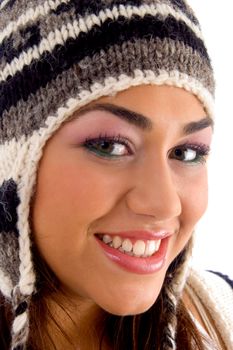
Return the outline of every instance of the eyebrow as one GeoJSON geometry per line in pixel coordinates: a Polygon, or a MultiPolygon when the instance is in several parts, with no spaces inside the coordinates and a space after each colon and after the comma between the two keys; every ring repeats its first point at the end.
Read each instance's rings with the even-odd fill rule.
{"type": "MultiPolygon", "coordinates": [[[[124,107],[108,103],[98,103],[93,105],[81,107],[75,114],[74,117],[75,119],[82,115],[86,114],[88,112],[97,110],[100,111],[106,111],[141,129],[141,130],[149,132],[154,128],[153,123],[151,119],[137,112],[131,110],[124,107]]],[[[214,121],[208,116],[203,118],[198,121],[194,121],[187,124],[183,126],[183,131],[182,129],[184,135],[188,135],[199,131],[210,126],[214,129],[214,121]]]]}

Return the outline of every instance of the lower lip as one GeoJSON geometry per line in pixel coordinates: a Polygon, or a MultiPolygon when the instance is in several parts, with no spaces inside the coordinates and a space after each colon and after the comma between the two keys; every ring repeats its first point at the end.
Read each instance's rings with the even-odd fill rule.
{"type": "Polygon", "coordinates": [[[103,242],[97,238],[96,239],[98,243],[103,250],[108,259],[109,259],[124,269],[130,272],[140,274],[150,274],[159,271],[164,266],[166,259],[167,251],[168,247],[169,237],[168,237],[161,240],[161,243],[159,249],[155,254],[150,257],[144,258],[132,256],[126,255],[128,254],[123,253],[117,249],[111,247],[103,242]]]}

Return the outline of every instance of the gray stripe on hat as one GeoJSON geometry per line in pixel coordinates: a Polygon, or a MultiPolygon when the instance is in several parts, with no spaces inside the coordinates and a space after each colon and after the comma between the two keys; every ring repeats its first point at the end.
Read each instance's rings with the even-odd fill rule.
{"type": "Polygon", "coordinates": [[[26,102],[22,100],[18,102],[17,107],[11,107],[9,111],[4,112],[0,122],[4,124],[1,128],[2,132],[0,142],[4,142],[14,137],[18,138],[23,135],[31,135],[33,131],[38,129],[43,126],[47,116],[55,114],[58,108],[66,103],[70,97],[76,97],[83,90],[89,90],[91,85],[96,82],[103,84],[105,78],[111,76],[116,77],[122,74],[133,76],[134,69],[151,70],[158,74],[158,70],[162,69],[168,71],[177,70],[191,76],[199,81],[213,94],[214,88],[214,84],[212,71],[207,62],[189,47],[178,41],[174,41],[166,38],[165,40],[151,38],[149,41],[145,39],[139,39],[134,42],[125,42],[120,46],[115,44],[106,51],[102,50],[91,57],[86,57],[73,67],[59,75],[55,80],[47,84],[46,88],[39,89],[35,95],[31,95],[26,102]]]}

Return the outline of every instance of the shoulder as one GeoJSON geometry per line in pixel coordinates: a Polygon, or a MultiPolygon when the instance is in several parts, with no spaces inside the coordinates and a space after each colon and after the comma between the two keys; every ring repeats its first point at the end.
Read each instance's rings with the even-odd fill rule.
{"type": "MultiPolygon", "coordinates": [[[[223,279],[231,286],[231,287],[233,291],[233,279],[232,279],[227,275],[217,271],[208,270],[207,272],[210,272],[215,274],[216,275],[217,275],[223,279]]],[[[210,276],[209,274],[208,276],[210,276]]]]}
{"type": "MultiPolygon", "coordinates": [[[[191,268],[189,277],[188,281],[198,293],[201,298],[208,299],[214,299],[219,300],[219,302],[223,301],[225,305],[227,301],[228,308],[233,308],[233,281],[226,275],[222,273],[218,272],[204,270],[200,270],[195,268],[191,268]]],[[[230,314],[233,315],[233,312],[230,314]]]]}
{"type": "Polygon", "coordinates": [[[195,268],[191,268],[189,277],[187,281],[189,285],[193,290],[198,297],[208,310],[217,328],[221,333],[229,349],[233,349],[233,337],[232,333],[233,325],[233,295],[232,280],[227,276],[221,273],[214,273],[210,271],[203,271],[195,268]]]}

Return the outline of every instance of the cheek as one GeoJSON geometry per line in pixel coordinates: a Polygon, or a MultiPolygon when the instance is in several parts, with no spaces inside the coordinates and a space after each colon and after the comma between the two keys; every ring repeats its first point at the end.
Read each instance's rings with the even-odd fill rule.
{"type": "Polygon", "coordinates": [[[205,170],[202,174],[189,184],[187,186],[187,191],[186,191],[184,200],[185,202],[185,212],[189,219],[186,221],[190,221],[190,225],[195,225],[203,215],[205,212],[207,208],[208,200],[208,187],[207,174],[205,170]]]}
{"type": "Polygon", "coordinates": [[[51,179],[51,184],[47,183],[48,191],[46,195],[49,206],[53,201],[56,207],[52,210],[59,211],[62,216],[63,212],[67,218],[67,216],[71,219],[78,218],[85,221],[88,218],[92,217],[93,219],[105,213],[113,204],[117,195],[117,189],[119,189],[117,178],[113,176],[111,177],[106,174],[102,173],[93,167],[83,165],[80,167],[69,167],[69,170],[60,171],[60,173],[55,179],[51,179]],[[53,197],[48,194],[54,191],[53,197]]]}
{"type": "Polygon", "coordinates": [[[110,171],[103,171],[100,166],[93,164],[91,166],[84,161],[75,162],[68,159],[57,162],[42,162],[39,170],[37,182],[37,189],[33,209],[33,221],[35,226],[40,229],[39,231],[49,235],[55,232],[59,232],[61,237],[69,232],[69,237],[75,231],[79,230],[83,231],[87,230],[91,223],[111,210],[122,195],[122,184],[124,181],[114,174],[110,174],[110,171]]]}
{"type": "Polygon", "coordinates": [[[201,173],[190,181],[184,182],[181,193],[182,207],[182,213],[180,219],[180,233],[179,237],[181,243],[183,239],[182,249],[186,243],[194,232],[196,225],[206,211],[208,202],[208,188],[207,173],[205,169],[201,173]]]}
{"type": "Polygon", "coordinates": [[[32,208],[32,214],[33,232],[38,249],[40,253],[50,267],[56,274],[60,280],[66,281],[68,273],[76,266],[78,257],[84,262],[87,255],[89,257],[89,266],[84,264],[87,270],[92,261],[89,255],[89,245],[92,240],[90,229],[98,218],[106,215],[114,206],[119,199],[119,178],[102,172],[97,167],[80,161],[76,164],[64,158],[61,162],[42,162],[39,170],[37,182],[37,190],[32,208]],[[64,266],[64,256],[66,256],[66,265],[64,266]]]}
{"type": "Polygon", "coordinates": [[[179,186],[179,194],[182,206],[182,210],[181,214],[179,218],[179,226],[178,235],[174,235],[174,239],[172,242],[170,253],[169,264],[173,261],[176,256],[180,253],[187,243],[191,237],[195,230],[196,225],[205,212],[207,207],[208,201],[208,188],[207,175],[205,170],[201,172],[200,176],[194,176],[191,180],[187,181],[182,181],[182,186],[179,186]]]}
{"type": "Polygon", "coordinates": [[[182,209],[181,214],[182,223],[186,225],[193,226],[197,223],[202,216],[206,210],[208,202],[208,168],[206,164],[199,164],[195,165],[186,165],[183,167],[180,166],[174,169],[173,170],[174,177],[174,181],[181,204],[182,209]]]}

